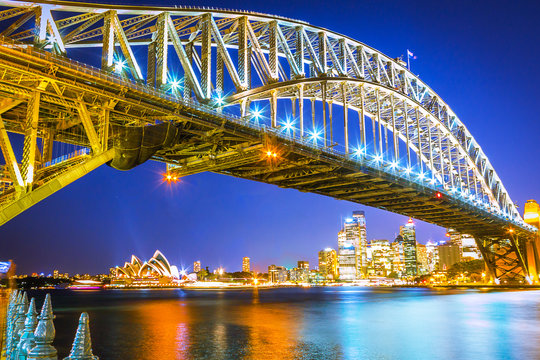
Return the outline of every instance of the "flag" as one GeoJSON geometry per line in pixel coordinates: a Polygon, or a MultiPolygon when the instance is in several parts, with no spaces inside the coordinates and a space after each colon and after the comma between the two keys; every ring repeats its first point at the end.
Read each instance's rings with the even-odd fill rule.
{"type": "Polygon", "coordinates": [[[414,55],[411,51],[407,49],[407,54],[409,59],[410,58],[417,59],[416,55],[415,57],[414,55]]]}

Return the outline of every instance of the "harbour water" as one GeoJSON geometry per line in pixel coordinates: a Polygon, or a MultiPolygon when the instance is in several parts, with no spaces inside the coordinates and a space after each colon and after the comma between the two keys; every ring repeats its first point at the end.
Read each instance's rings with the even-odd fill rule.
{"type": "MultiPolygon", "coordinates": [[[[540,291],[431,290],[418,288],[394,289],[328,287],[324,288],[286,288],[250,290],[105,290],[87,291],[51,290],[57,335],[54,343],[61,359],[67,355],[76,329],[78,317],[83,310],[89,312],[94,353],[102,359],[145,359],[152,360],[185,359],[445,359],[540,359],[540,291]]],[[[45,291],[32,291],[29,295],[38,297],[42,302],[45,291]]]]}

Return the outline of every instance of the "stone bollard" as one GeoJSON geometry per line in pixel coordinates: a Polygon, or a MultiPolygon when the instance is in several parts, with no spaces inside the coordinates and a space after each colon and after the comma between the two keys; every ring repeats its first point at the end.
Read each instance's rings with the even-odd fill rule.
{"type": "Polygon", "coordinates": [[[23,304],[22,305],[23,299],[22,292],[18,292],[16,296],[8,319],[6,333],[6,355],[7,359],[11,359],[11,355],[13,350],[17,343],[14,343],[14,339],[16,331],[16,325],[19,315],[19,310],[23,304]]]}
{"type": "Polygon", "coordinates": [[[89,317],[87,313],[83,312],[80,317],[78,326],[75,337],[70,354],[63,360],[99,360],[98,357],[93,355],[92,348],[90,331],[89,324],[89,317]]]}
{"type": "Polygon", "coordinates": [[[28,300],[26,292],[23,292],[19,303],[16,308],[16,315],[13,322],[9,352],[8,359],[14,359],[15,350],[18,344],[23,331],[24,331],[24,326],[25,320],[28,304],[28,300]]]}
{"type": "Polygon", "coordinates": [[[36,329],[34,332],[34,340],[36,345],[29,351],[27,359],[30,360],[57,360],[57,350],[51,345],[55,336],[55,332],[50,294],[47,294],[44,302],[36,329]]]}
{"type": "Polygon", "coordinates": [[[37,324],[37,314],[35,306],[35,300],[36,299],[32,298],[27,312],[25,321],[24,326],[24,330],[20,337],[20,340],[12,356],[13,360],[26,360],[29,352],[31,348],[35,346],[34,336],[34,332],[37,324]]]}

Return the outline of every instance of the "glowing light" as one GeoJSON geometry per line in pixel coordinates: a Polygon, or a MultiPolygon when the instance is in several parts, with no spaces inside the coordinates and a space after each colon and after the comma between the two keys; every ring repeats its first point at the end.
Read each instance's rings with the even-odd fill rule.
{"type": "Polygon", "coordinates": [[[291,131],[293,128],[294,123],[291,120],[287,119],[284,123],[283,125],[285,130],[287,131],[291,131]]]}
{"type": "Polygon", "coordinates": [[[393,170],[394,169],[398,167],[397,161],[396,163],[395,161],[391,163],[390,166],[393,170]]]}
{"type": "Polygon", "coordinates": [[[262,115],[262,111],[258,109],[254,109],[251,113],[252,117],[253,118],[257,120],[259,120],[262,115]]]}
{"type": "Polygon", "coordinates": [[[421,174],[420,172],[418,176],[419,178],[419,179],[423,180],[425,177],[425,175],[422,171],[421,174]]]}
{"type": "Polygon", "coordinates": [[[358,148],[354,151],[354,155],[358,156],[362,156],[364,154],[364,150],[360,148],[358,148]]]}
{"type": "Polygon", "coordinates": [[[436,193],[436,198],[441,199],[442,198],[442,194],[439,192],[436,193]]]}
{"type": "Polygon", "coordinates": [[[125,60],[117,60],[114,66],[115,72],[120,73],[122,72],[125,67],[126,63],[125,60]]]}
{"type": "Polygon", "coordinates": [[[172,90],[179,90],[181,87],[181,82],[182,81],[178,80],[175,79],[171,81],[170,84],[172,90]]]}
{"type": "Polygon", "coordinates": [[[383,160],[381,155],[376,155],[374,160],[379,163],[380,162],[383,160]]]}
{"type": "Polygon", "coordinates": [[[267,156],[272,156],[272,151],[268,151],[266,152],[267,156]]]}
{"type": "Polygon", "coordinates": [[[215,100],[216,104],[220,106],[224,104],[224,99],[221,93],[219,93],[215,95],[215,100]]]}
{"type": "Polygon", "coordinates": [[[319,131],[315,130],[313,132],[308,135],[315,141],[320,139],[321,137],[321,135],[319,131]]]}
{"type": "Polygon", "coordinates": [[[509,229],[508,230],[509,233],[513,233],[515,231],[511,228],[509,229]]]}
{"type": "Polygon", "coordinates": [[[407,167],[405,170],[406,174],[411,174],[412,170],[411,167],[407,167]]]}

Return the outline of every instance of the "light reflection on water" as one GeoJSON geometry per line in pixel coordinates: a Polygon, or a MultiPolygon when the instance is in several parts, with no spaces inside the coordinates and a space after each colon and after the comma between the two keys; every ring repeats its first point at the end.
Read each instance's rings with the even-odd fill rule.
{"type": "MultiPolygon", "coordinates": [[[[540,359],[540,291],[488,292],[465,290],[389,289],[355,288],[283,288],[285,289],[220,291],[172,290],[134,291],[127,290],[79,292],[64,290],[51,291],[57,334],[55,342],[60,357],[67,356],[72,341],[80,312],[87,311],[90,315],[94,353],[102,359],[145,359],[154,360],[177,359],[450,359],[540,359]]],[[[34,292],[38,297],[41,303],[44,294],[40,292],[34,292]]]]}

